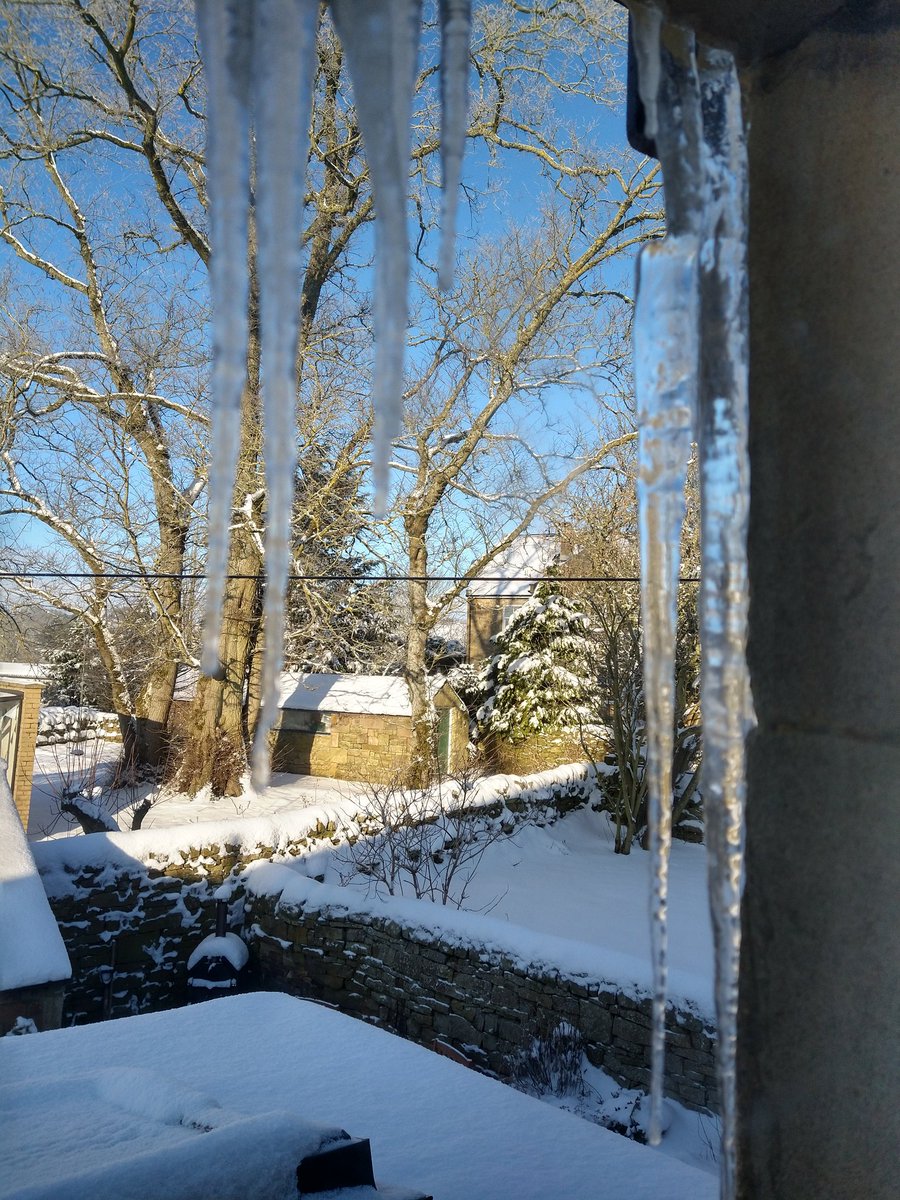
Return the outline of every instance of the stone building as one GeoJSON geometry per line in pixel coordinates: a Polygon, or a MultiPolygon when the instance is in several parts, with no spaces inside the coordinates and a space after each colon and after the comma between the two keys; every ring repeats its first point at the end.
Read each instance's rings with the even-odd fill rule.
{"type": "MultiPolygon", "coordinates": [[[[279,701],[280,710],[273,737],[273,769],[341,779],[388,783],[400,775],[410,766],[413,743],[410,698],[406,682],[400,677],[365,675],[303,674],[285,673],[282,678],[279,701]]],[[[443,770],[454,770],[463,760],[468,739],[468,721],[465,706],[450,685],[439,677],[432,680],[432,698],[438,715],[437,746],[439,759],[443,770]]]]}
{"type": "Polygon", "coordinates": [[[16,662],[1,662],[0,667],[0,756],[6,761],[6,778],[24,828],[28,826],[35,749],[38,731],[38,721],[44,672],[40,666],[16,662]]]}
{"type": "Polygon", "coordinates": [[[471,583],[467,591],[467,615],[466,656],[468,661],[476,663],[492,655],[495,649],[493,639],[504,629],[517,609],[526,603],[534,588],[534,579],[543,575],[558,562],[560,555],[560,540],[553,534],[533,534],[520,537],[495,559],[482,575],[471,583]]]}

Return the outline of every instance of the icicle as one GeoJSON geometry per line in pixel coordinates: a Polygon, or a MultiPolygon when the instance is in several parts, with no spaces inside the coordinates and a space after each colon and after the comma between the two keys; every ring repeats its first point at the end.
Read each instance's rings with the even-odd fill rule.
{"type": "Polygon", "coordinates": [[[197,0],[197,17],[204,58],[208,100],[207,166],[210,198],[210,281],[213,309],[213,343],[211,453],[209,484],[209,525],[207,563],[207,595],[201,670],[210,676],[219,674],[219,637],[227,567],[230,520],[240,433],[241,399],[247,368],[247,237],[249,98],[251,71],[251,39],[247,5],[238,0],[197,0]]]}
{"type": "Polygon", "coordinates": [[[638,68],[638,88],[644,111],[644,122],[646,137],[651,140],[655,139],[658,129],[658,96],[660,80],[660,37],[662,25],[662,13],[657,7],[647,4],[635,4],[629,9],[638,68]]]}
{"type": "Polygon", "coordinates": [[[376,341],[373,389],[374,417],[373,450],[376,512],[382,513],[386,508],[391,441],[400,428],[402,416],[403,366],[408,314],[409,251],[406,225],[411,111],[421,14],[421,0],[331,0],[332,17],[346,54],[352,78],[355,103],[371,173],[376,212],[375,246],[376,250],[374,316],[376,341]]]}
{"type": "Polygon", "coordinates": [[[664,173],[668,234],[664,242],[648,245],[640,256],[638,302],[635,326],[636,389],[639,419],[639,496],[642,570],[642,609],[650,843],[652,880],[651,937],[654,978],[651,1042],[651,1104],[649,1138],[653,1145],[660,1140],[664,1076],[668,938],[667,930],[668,862],[671,842],[672,762],[674,746],[675,639],[681,532],[685,510],[684,489],[696,412],[698,355],[698,234],[702,219],[702,181],[700,175],[702,135],[700,93],[693,34],[670,24],[660,29],[653,13],[645,13],[640,21],[640,62],[651,78],[641,87],[644,104],[653,104],[656,143],[664,173]]]}
{"type": "Polygon", "coordinates": [[[471,25],[471,0],[441,0],[441,93],[442,107],[441,130],[442,172],[442,223],[439,268],[439,286],[446,291],[452,286],[458,196],[465,143],[468,100],[468,61],[471,25]]]}
{"type": "Polygon", "coordinates": [[[297,454],[296,406],[299,308],[302,277],[300,248],[311,102],[316,63],[316,36],[319,13],[318,0],[256,0],[254,125],[256,132],[256,226],[260,316],[260,353],[264,422],[266,486],[266,577],[264,623],[265,636],[261,683],[262,705],[255,734],[252,761],[253,785],[258,789],[267,786],[269,771],[268,737],[277,712],[277,685],[283,659],[284,603],[290,564],[290,536],[297,454]]]}
{"type": "Polygon", "coordinates": [[[651,907],[651,939],[654,973],[652,1039],[652,1076],[649,1139],[654,1146],[660,1141],[664,1067],[667,943],[668,850],[671,838],[672,766],[675,716],[674,671],[681,528],[685,510],[685,487],[696,399],[697,330],[697,239],[691,235],[671,236],[645,247],[640,255],[638,295],[634,329],[635,381],[639,428],[638,494],[641,552],[641,599],[644,653],[644,691],[647,725],[647,765],[653,888],[651,907]]]}
{"type": "Polygon", "coordinates": [[[737,72],[730,54],[707,50],[701,58],[708,230],[701,254],[701,320],[702,362],[699,416],[700,474],[703,522],[700,618],[703,658],[701,671],[704,746],[703,789],[707,833],[710,901],[716,954],[717,1064],[722,1119],[721,1193],[723,1200],[733,1200],[736,1186],[736,1052],[745,787],[745,737],[754,719],[746,659],[748,584],[746,546],[749,499],[746,232],[747,162],[737,72]]]}

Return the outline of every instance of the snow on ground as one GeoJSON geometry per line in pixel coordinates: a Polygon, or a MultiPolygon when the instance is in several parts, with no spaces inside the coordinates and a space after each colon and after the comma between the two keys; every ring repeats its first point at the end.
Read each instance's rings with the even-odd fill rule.
{"type": "Polygon", "coordinates": [[[7,1134],[0,1197],[77,1197],[115,1194],[121,1200],[150,1194],[235,1196],[247,1200],[285,1200],[291,1192],[270,1167],[279,1153],[273,1146],[302,1137],[296,1118],[371,1139],[376,1181],[428,1190],[441,1200],[599,1200],[712,1200],[718,1190],[715,1178],[526,1096],[404,1040],[320,1006],[278,994],[257,993],[167,1012],[0,1041],[0,1118],[7,1134]],[[132,1120],[144,1154],[132,1183],[120,1157],[119,1126],[132,1120]],[[249,1126],[263,1133],[271,1114],[278,1137],[257,1145],[249,1126]],[[171,1190],[156,1191],[146,1183],[168,1167],[171,1190]],[[105,1191],[96,1191],[97,1167],[106,1168],[105,1191]],[[107,1120],[116,1121],[116,1138],[107,1132],[107,1120]],[[77,1103],[78,1087],[93,1103],[77,1103]]]}
{"type": "MultiPolygon", "coordinates": [[[[231,820],[238,817],[259,817],[274,816],[315,806],[338,805],[365,789],[363,784],[275,772],[265,793],[246,792],[239,797],[214,799],[207,793],[192,797],[177,793],[164,793],[145,818],[142,826],[145,830],[170,828],[204,822],[231,820]]],[[[100,779],[106,779],[122,748],[116,743],[92,740],[84,743],[43,746],[36,751],[28,833],[32,840],[52,836],[80,835],[77,822],[57,813],[56,803],[63,787],[82,780],[90,784],[95,771],[100,779]]],[[[119,792],[114,803],[124,806],[117,813],[120,828],[127,831],[130,821],[129,807],[153,789],[149,784],[138,788],[134,796],[119,792]]]]}

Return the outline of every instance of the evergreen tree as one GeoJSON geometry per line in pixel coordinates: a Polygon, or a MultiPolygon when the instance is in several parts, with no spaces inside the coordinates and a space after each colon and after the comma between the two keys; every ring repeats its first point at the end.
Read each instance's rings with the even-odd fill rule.
{"type": "Polygon", "coordinates": [[[483,675],[485,699],[477,715],[483,730],[515,744],[537,733],[576,730],[593,717],[592,701],[596,692],[596,678],[591,666],[593,651],[591,622],[578,606],[561,592],[558,580],[540,583],[532,596],[495,639],[498,651],[487,663],[483,675]]]}

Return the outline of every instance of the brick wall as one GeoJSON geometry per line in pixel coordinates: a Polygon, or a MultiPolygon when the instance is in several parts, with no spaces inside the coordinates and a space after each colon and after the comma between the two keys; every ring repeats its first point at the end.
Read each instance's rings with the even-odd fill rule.
{"type": "Polygon", "coordinates": [[[15,771],[12,789],[15,805],[25,829],[27,830],[29,817],[35,750],[38,733],[38,723],[41,695],[41,685],[17,681],[8,685],[23,693],[15,771]]]}

